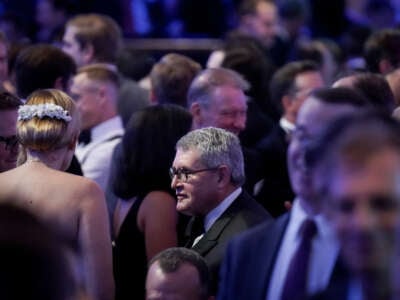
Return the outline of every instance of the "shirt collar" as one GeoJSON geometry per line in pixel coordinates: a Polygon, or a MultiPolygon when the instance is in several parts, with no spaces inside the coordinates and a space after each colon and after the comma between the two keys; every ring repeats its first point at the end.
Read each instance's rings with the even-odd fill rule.
{"type": "Polygon", "coordinates": [[[330,238],[334,237],[334,233],[333,229],[331,225],[323,214],[321,214],[310,216],[304,209],[301,205],[299,200],[300,199],[296,198],[293,203],[291,210],[291,216],[290,216],[292,224],[291,228],[295,231],[295,236],[299,236],[298,235],[300,228],[304,221],[308,218],[314,220],[318,229],[318,235],[325,239],[326,238],[330,238]]]}
{"type": "Polygon", "coordinates": [[[97,125],[91,129],[91,137],[92,141],[96,140],[101,137],[104,137],[104,132],[109,132],[113,130],[115,130],[115,128],[123,128],[122,121],[120,117],[121,116],[116,116],[103,122],[97,125]]]}
{"type": "Polygon", "coordinates": [[[287,118],[282,117],[279,122],[280,125],[283,130],[288,134],[295,130],[295,124],[286,119],[287,118]]]}
{"type": "Polygon", "coordinates": [[[226,210],[232,203],[240,194],[242,191],[242,189],[243,188],[239,187],[229,195],[216,207],[207,214],[204,220],[204,225],[206,233],[212,226],[215,222],[226,210]]]}

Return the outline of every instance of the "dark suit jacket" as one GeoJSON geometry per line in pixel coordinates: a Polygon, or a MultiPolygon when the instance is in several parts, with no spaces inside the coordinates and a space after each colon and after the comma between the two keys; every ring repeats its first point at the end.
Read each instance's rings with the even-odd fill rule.
{"type": "Polygon", "coordinates": [[[221,268],[218,299],[231,300],[240,300],[244,299],[251,300],[265,300],[270,277],[281,241],[289,220],[289,212],[273,222],[262,224],[254,228],[232,240],[228,246],[224,261],[221,268]]]}
{"type": "MultiPolygon", "coordinates": [[[[273,222],[266,224],[262,224],[242,234],[235,238],[229,243],[221,269],[220,278],[218,300],[266,300],[267,291],[279,249],[289,221],[290,213],[286,213],[273,222]]],[[[330,282],[337,282],[344,278],[344,268],[342,262],[337,262],[334,267],[331,277],[330,282]]],[[[335,298],[339,300],[344,298],[335,298]]]]}
{"type": "Polygon", "coordinates": [[[273,128],[271,133],[267,136],[257,145],[257,149],[260,153],[263,166],[262,171],[263,185],[259,193],[254,197],[270,212],[272,216],[277,217],[285,213],[287,210],[284,205],[284,201],[292,201],[295,196],[290,183],[287,165],[287,151],[289,143],[286,133],[279,124],[273,128]]]}
{"type": "MultiPolygon", "coordinates": [[[[248,229],[260,223],[265,222],[269,223],[272,219],[268,213],[256,201],[245,192],[242,192],[227,209],[216,221],[212,226],[192,248],[194,250],[204,257],[210,269],[211,279],[211,287],[212,293],[216,293],[220,265],[223,259],[227,244],[235,235],[248,229]]],[[[191,221],[188,226],[191,226],[191,221]]]]}
{"type": "Polygon", "coordinates": [[[336,264],[328,286],[325,290],[314,295],[308,298],[310,300],[331,300],[344,299],[348,299],[349,291],[351,276],[348,270],[343,261],[339,256],[338,260],[336,264]]]}
{"type": "Polygon", "coordinates": [[[134,81],[128,78],[120,76],[120,83],[121,81],[119,92],[117,105],[118,113],[121,117],[123,122],[124,127],[126,127],[132,114],[146,107],[150,104],[149,99],[149,94],[146,90],[141,87],[134,81]]]}

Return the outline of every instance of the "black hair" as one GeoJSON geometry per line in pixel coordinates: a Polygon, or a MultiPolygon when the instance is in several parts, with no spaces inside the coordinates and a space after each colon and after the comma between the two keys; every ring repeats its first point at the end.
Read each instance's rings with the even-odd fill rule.
{"type": "Polygon", "coordinates": [[[161,190],[170,191],[170,185],[169,168],[172,164],[175,154],[175,145],[179,138],[185,134],[190,130],[192,121],[190,113],[183,108],[176,105],[158,105],[151,106],[133,114],[127,125],[126,131],[115,155],[116,160],[115,173],[112,184],[114,192],[117,196],[123,199],[128,199],[134,196],[144,196],[149,192],[153,190],[161,190]]]}

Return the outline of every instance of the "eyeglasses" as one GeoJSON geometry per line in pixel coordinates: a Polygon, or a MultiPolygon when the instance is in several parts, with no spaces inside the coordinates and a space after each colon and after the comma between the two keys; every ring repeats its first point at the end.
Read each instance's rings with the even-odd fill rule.
{"type": "Polygon", "coordinates": [[[5,144],[5,149],[8,150],[13,149],[18,143],[18,139],[16,135],[12,135],[14,136],[6,137],[0,136],[0,142],[6,143],[5,144]]]}
{"type": "Polygon", "coordinates": [[[177,168],[171,167],[169,170],[169,174],[172,180],[173,179],[175,175],[176,176],[178,180],[183,181],[181,182],[186,182],[189,180],[189,176],[193,174],[194,174],[207,171],[213,171],[218,169],[220,167],[207,168],[196,170],[190,170],[183,168],[175,169],[177,168]]]}

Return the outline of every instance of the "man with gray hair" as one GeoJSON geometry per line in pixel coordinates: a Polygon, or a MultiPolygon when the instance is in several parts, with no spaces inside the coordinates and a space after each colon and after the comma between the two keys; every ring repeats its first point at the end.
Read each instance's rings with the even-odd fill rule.
{"type": "Polygon", "coordinates": [[[249,87],[248,83],[243,77],[233,70],[222,68],[205,69],[197,75],[192,82],[188,92],[188,107],[193,117],[193,128],[196,129],[211,126],[225,129],[237,135],[244,130],[246,123],[247,103],[247,98],[245,92],[249,87]]]}
{"type": "MultiPolygon", "coordinates": [[[[188,92],[188,106],[193,118],[193,130],[210,126],[224,129],[238,136],[245,128],[247,119],[247,97],[245,93],[249,88],[249,83],[238,73],[232,70],[224,68],[210,68],[202,71],[193,79],[188,92]]],[[[261,179],[261,172],[258,153],[248,148],[243,148],[246,178],[245,189],[252,193],[255,183],[261,179]]]]}
{"type": "Polygon", "coordinates": [[[187,229],[188,240],[185,246],[191,248],[204,257],[211,271],[211,292],[215,296],[217,288],[219,269],[227,244],[234,235],[267,220],[272,218],[256,201],[240,188],[245,181],[243,156],[239,140],[236,135],[219,128],[208,127],[189,132],[178,141],[176,155],[170,172],[172,179],[171,187],[176,191],[177,201],[177,211],[192,216],[187,229]]]}
{"type": "Polygon", "coordinates": [[[146,300],[166,299],[170,297],[176,299],[209,300],[213,299],[209,295],[209,286],[210,282],[208,266],[205,261],[198,253],[193,250],[181,247],[175,247],[164,250],[157,255],[150,261],[146,281],[146,300]]]}

